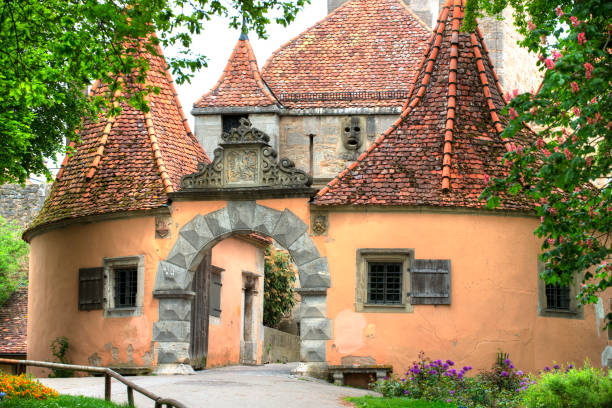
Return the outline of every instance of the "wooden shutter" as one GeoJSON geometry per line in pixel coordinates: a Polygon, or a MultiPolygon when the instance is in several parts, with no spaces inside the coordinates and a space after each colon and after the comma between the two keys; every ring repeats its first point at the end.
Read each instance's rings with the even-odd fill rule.
{"type": "Polygon", "coordinates": [[[221,289],[222,285],[221,280],[221,272],[224,270],[215,266],[212,266],[211,273],[210,298],[210,315],[216,317],[220,317],[221,313],[221,289]]]}
{"type": "Polygon", "coordinates": [[[411,279],[411,304],[415,305],[424,304],[451,304],[450,260],[418,260],[414,260],[410,271],[411,279]]]}
{"type": "Polygon", "coordinates": [[[104,267],[97,267],[95,268],[83,268],[79,269],[79,284],[78,307],[80,311],[96,310],[103,309],[104,305],[104,267]]]}

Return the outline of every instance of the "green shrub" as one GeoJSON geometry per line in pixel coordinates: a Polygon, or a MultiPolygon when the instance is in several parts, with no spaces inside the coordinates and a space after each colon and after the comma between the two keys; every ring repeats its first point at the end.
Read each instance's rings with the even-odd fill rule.
{"type": "Polygon", "coordinates": [[[0,405],[3,408],[72,408],[76,407],[81,408],[128,408],[127,404],[120,405],[94,398],[79,396],[74,396],[62,395],[58,397],[45,400],[27,399],[9,400],[3,401],[0,405]]]}
{"type": "MultiPolygon", "coordinates": [[[[64,336],[58,337],[53,340],[50,347],[52,353],[57,359],[59,363],[66,364],[71,364],[71,360],[67,356],[68,350],[70,346],[68,338],[64,336]]],[[[57,368],[52,368],[52,373],[48,376],[51,378],[68,378],[74,376],[74,371],[65,369],[57,368]]]]}
{"type": "Polygon", "coordinates": [[[417,400],[404,398],[384,398],[368,396],[362,397],[350,397],[345,399],[354,404],[358,408],[456,408],[456,405],[438,401],[434,402],[429,402],[421,400],[417,400]]]}
{"type": "Polygon", "coordinates": [[[21,238],[21,230],[16,224],[7,222],[4,218],[0,217],[0,305],[4,304],[14,291],[20,287],[27,284],[26,276],[28,255],[29,247],[21,238]]]}
{"type": "Polygon", "coordinates": [[[546,370],[535,379],[536,383],[528,386],[522,394],[522,401],[525,408],[607,408],[612,407],[612,378],[602,370],[594,368],[587,361],[583,369],[570,368],[565,370],[560,367],[553,370],[546,370]]]}
{"type": "Polygon", "coordinates": [[[264,311],[263,322],[265,326],[275,328],[279,323],[282,317],[290,312],[295,303],[293,285],[296,280],[296,271],[293,265],[290,257],[287,251],[276,250],[270,245],[265,251],[264,293],[264,311]]]}

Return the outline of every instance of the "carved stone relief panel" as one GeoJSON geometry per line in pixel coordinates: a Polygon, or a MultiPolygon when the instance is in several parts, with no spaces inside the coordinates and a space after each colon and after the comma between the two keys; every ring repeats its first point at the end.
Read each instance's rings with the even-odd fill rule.
{"type": "Polygon", "coordinates": [[[160,239],[170,238],[170,234],[172,219],[170,215],[157,215],[155,218],[155,238],[160,239]]]}
{"type": "Polygon", "coordinates": [[[230,150],[226,155],[225,168],[226,184],[238,184],[242,185],[249,184],[253,185],[258,182],[259,168],[259,158],[258,151],[253,149],[246,149],[242,150],[230,150]]]}
{"type": "Polygon", "coordinates": [[[311,235],[318,236],[327,235],[329,224],[328,213],[318,212],[311,212],[311,235]]]}

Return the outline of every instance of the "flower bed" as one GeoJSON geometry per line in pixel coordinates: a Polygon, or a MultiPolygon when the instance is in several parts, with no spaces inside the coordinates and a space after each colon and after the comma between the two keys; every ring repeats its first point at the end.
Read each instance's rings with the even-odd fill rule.
{"type": "Polygon", "coordinates": [[[24,374],[16,376],[0,372],[0,392],[2,396],[2,399],[8,400],[13,399],[31,399],[44,400],[50,398],[57,398],[58,394],[56,391],[50,388],[46,387],[29,375],[24,374]]]}
{"type": "Polygon", "coordinates": [[[587,362],[584,369],[575,369],[571,364],[565,367],[554,365],[552,369],[548,367],[538,375],[528,375],[515,368],[511,360],[507,359],[498,362],[490,369],[471,377],[465,375],[473,369],[468,365],[459,369],[451,360],[433,360],[426,358],[422,352],[404,377],[384,379],[371,384],[373,389],[381,393],[385,398],[403,397],[407,400],[438,401],[455,404],[459,407],[482,408],[545,408],[562,407],[599,408],[612,407],[612,378],[606,372],[591,367],[587,362]],[[559,405],[560,401],[564,401],[564,405],[559,405]]]}

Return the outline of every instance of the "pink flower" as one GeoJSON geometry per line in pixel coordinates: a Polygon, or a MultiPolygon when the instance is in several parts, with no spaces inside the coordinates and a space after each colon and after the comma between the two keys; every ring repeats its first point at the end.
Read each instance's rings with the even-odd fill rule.
{"type": "Polygon", "coordinates": [[[487,184],[488,184],[491,179],[491,175],[490,177],[489,175],[485,173],[483,177],[484,179],[484,183],[487,184]]]}
{"type": "Polygon", "coordinates": [[[602,118],[602,115],[598,112],[596,112],[595,115],[595,122],[599,122],[602,118]]]}
{"type": "Polygon", "coordinates": [[[514,89],[512,93],[512,97],[514,98],[518,96],[519,92],[518,89],[514,89]]]}
{"type": "Polygon", "coordinates": [[[543,149],[543,151],[542,151],[544,155],[546,158],[550,157],[551,153],[548,149],[543,149]]]}
{"type": "Polygon", "coordinates": [[[518,114],[515,109],[511,107],[510,109],[509,107],[509,114],[511,119],[516,119],[518,116],[518,114]]]}
{"type": "Polygon", "coordinates": [[[552,54],[553,54],[554,61],[557,61],[561,56],[562,58],[562,55],[558,50],[554,50],[552,54]]]}
{"type": "Polygon", "coordinates": [[[591,156],[590,156],[586,158],[586,164],[589,168],[592,165],[593,161],[593,157],[591,156]]]}
{"type": "Polygon", "coordinates": [[[592,72],[594,68],[591,64],[587,62],[584,65],[586,71],[585,76],[588,80],[591,76],[592,72]]]}
{"type": "Polygon", "coordinates": [[[577,27],[580,23],[580,22],[575,16],[571,16],[570,19],[571,20],[571,24],[575,27],[577,27]]]}
{"type": "Polygon", "coordinates": [[[546,58],[544,62],[548,69],[550,70],[554,69],[555,64],[554,61],[549,58],[546,58]]]}
{"type": "Polygon", "coordinates": [[[529,31],[534,31],[536,28],[535,24],[530,20],[531,21],[528,21],[527,27],[529,31]]]}
{"type": "Polygon", "coordinates": [[[578,107],[575,107],[573,110],[573,111],[576,116],[580,116],[580,111],[578,107]]]}
{"type": "Polygon", "coordinates": [[[541,223],[544,223],[544,216],[541,216],[540,219],[541,223]]]}
{"type": "Polygon", "coordinates": [[[573,155],[571,151],[566,147],[564,150],[564,154],[567,159],[567,160],[571,160],[573,155]]]}
{"type": "Polygon", "coordinates": [[[587,40],[584,32],[582,32],[578,34],[578,43],[581,45],[583,45],[587,40]]]}
{"type": "Polygon", "coordinates": [[[553,207],[549,207],[548,210],[551,215],[555,215],[557,212],[557,210],[553,207]]]}
{"type": "Polygon", "coordinates": [[[572,92],[577,93],[579,91],[579,87],[577,83],[574,80],[571,84],[571,86],[572,92]]]}
{"type": "Polygon", "coordinates": [[[550,238],[547,240],[547,241],[549,245],[552,245],[550,246],[554,245],[554,241],[555,243],[554,239],[550,238]]]}
{"type": "Polygon", "coordinates": [[[558,17],[562,17],[564,14],[561,8],[562,7],[557,7],[555,10],[556,13],[558,17]]]}
{"type": "Polygon", "coordinates": [[[540,149],[543,149],[545,145],[545,143],[543,139],[542,138],[538,138],[536,142],[536,146],[540,149]]]}

